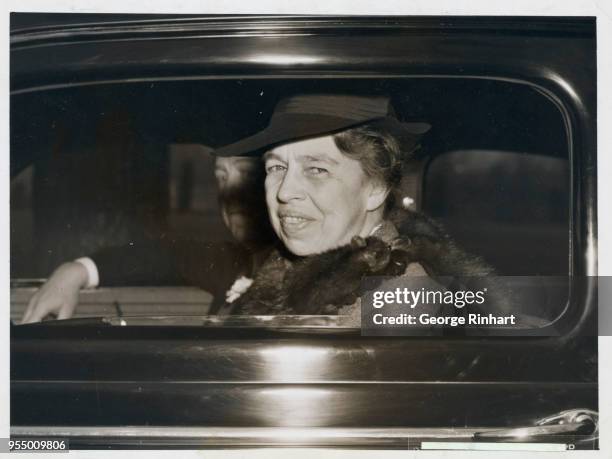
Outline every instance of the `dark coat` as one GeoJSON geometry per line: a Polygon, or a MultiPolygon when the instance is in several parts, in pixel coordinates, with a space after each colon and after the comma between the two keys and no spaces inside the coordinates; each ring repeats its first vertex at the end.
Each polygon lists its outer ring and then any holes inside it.
{"type": "Polygon", "coordinates": [[[213,294],[213,302],[208,312],[212,314],[216,313],[225,302],[225,294],[237,277],[242,276],[251,277],[256,269],[256,261],[258,253],[234,242],[204,242],[196,240],[171,240],[151,242],[135,242],[129,246],[107,248],[89,256],[94,260],[99,272],[101,286],[139,286],[144,285],[167,286],[196,286],[213,294]]]}

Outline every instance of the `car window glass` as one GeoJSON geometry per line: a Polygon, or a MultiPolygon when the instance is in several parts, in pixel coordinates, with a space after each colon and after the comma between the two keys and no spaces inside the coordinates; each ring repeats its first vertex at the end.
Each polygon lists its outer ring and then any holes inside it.
{"type": "MultiPolygon", "coordinates": [[[[429,134],[424,137],[415,162],[405,165],[402,186],[408,208],[425,212],[440,221],[459,245],[484,258],[503,275],[564,275],[569,272],[570,222],[569,153],[564,121],[560,111],[545,95],[526,85],[489,80],[400,79],[331,79],[190,81],[130,83],[58,89],[15,95],[12,100],[11,163],[11,276],[18,288],[19,280],[45,279],[59,263],[115,247],[188,240],[214,244],[225,254],[236,241],[232,231],[245,231],[239,207],[242,198],[236,196],[225,212],[219,204],[218,180],[225,172],[216,167],[212,149],[252,134],[266,126],[275,103],[285,95],[305,91],[391,94],[398,117],[405,121],[425,121],[433,125],[429,134]]],[[[158,277],[132,284],[114,278],[110,294],[104,289],[84,295],[91,308],[79,308],[78,316],[202,316],[215,312],[214,298],[223,300],[232,283],[225,265],[203,279],[189,276],[157,282],[158,277]]],[[[13,289],[12,316],[18,317],[33,289],[13,289]]],[[[244,176],[254,172],[251,164],[238,164],[235,171],[244,176]]],[[[235,262],[247,268],[253,261],[237,251],[235,262]]],[[[563,311],[564,290],[550,315],[563,311]]],[[[257,229],[268,227],[267,215],[261,212],[257,229]]],[[[202,259],[202,272],[209,261],[202,259]]]]}

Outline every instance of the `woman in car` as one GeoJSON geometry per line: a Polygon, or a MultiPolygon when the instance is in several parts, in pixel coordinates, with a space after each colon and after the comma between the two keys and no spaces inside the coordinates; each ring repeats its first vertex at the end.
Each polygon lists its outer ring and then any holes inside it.
{"type": "MultiPolygon", "coordinates": [[[[493,271],[486,264],[459,249],[439,227],[424,215],[402,209],[396,197],[404,163],[410,159],[418,148],[421,135],[430,128],[425,123],[404,123],[395,118],[389,97],[328,94],[306,94],[288,97],[278,102],[267,128],[252,136],[216,150],[218,164],[226,157],[263,156],[265,167],[265,193],[269,219],[279,241],[266,258],[253,272],[253,279],[242,279],[234,283],[228,291],[226,304],[220,308],[220,314],[354,314],[360,283],[365,276],[432,275],[483,275],[493,271]]],[[[24,322],[39,320],[47,313],[59,310],[59,318],[71,317],[80,289],[89,283],[81,267],[72,266],[79,275],[69,275],[61,268],[29,303],[24,322]]],[[[134,261],[143,265],[142,271],[150,271],[143,259],[149,259],[147,251],[134,261]]],[[[207,271],[202,282],[215,283],[214,272],[207,271]]],[[[116,260],[116,249],[111,259],[116,260]]]]}
{"type": "Polygon", "coordinates": [[[396,204],[403,163],[411,159],[419,144],[420,136],[430,128],[424,123],[402,123],[395,117],[388,97],[327,94],[307,94],[288,97],[277,104],[268,127],[259,133],[215,151],[217,156],[263,155],[266,173],[265,188],[269,218],[280,243],[256,273],[254,281],[225,312],[237,314],[354,314],[361,279],[371,275],[399,276],[456,275],[464,276],[488,274],[493,270],[478,259],[460,250],[438,226],[425,216],[404,210],[396,204]]]}

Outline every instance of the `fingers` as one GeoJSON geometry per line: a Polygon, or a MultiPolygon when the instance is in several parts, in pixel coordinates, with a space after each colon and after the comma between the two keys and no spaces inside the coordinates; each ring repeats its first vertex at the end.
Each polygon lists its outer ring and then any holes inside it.
{"type": "Polygon", "coordinates": [[[21,324],[29,323],[29,319],[31,315],[31,311],[33,310],[34,306],[34,295],[29,301],[23,316],[21,320],[21,324]]]}
{"type": "Polygon", "coordinates": [[[58,315],[57,320],[68,319],[72,317],[76,304],[76,300],[72,302],[72,299],[63,302],[59,308],[43,301],[39,301],[33,297],[28,306],[21,322],[23,324],[39,322],[43,320],[48,314],[57,312],[58,315]]]}
{"type": "Polygon", "coordinates": [[[29,323],[41,321],[47,315],[51,313],[58,314],[58,319],[66,319],[72,316],[78,302],[78,296],[80,289],[86,285],[87,281],[87,270],[81,263],[73,262],[69,262],[61,265],[55,270],[47,281],[34,295],[30,300],[21,323],[29,323]]]}
{"type": "Polygon", "coordinates": [[[78,292],[71,292],[66,296],[58,294],[51,295],[48,289],[41,288],[30,300],[27,307],[21,322],[23,324],[38,322],[42,321],[47,315],[52,313],[58,315],[58,320],[71,318],[78,302],[78,292]]]}
{"type": "Polygon", "coordinates": [[[74,306],[71,304],[67,303],[63,305],[62,305],[57,318],[59,320],[68,319],[72,317],[74,310],[74,306]]]}
{"type": "Polygon", "coordinates": [[[22,321],[22,323],[31,323],[40,321],[47,315],[49,311],[44,302],[41,302],[39,299],[38,291],[30,300],[22,321]]]}
{"type": "Polygon", "coordinates": [[[32,322],[31,317],[33,312],[36,308],[38,304],[40,294],[40,290],[37,290],[34,294],[30,299],[26,308],[26,310],[22,318],[21,322],[22,324],[26,323],[30,323],[32,322]]]}
{"type": "Polygon", "coordinates": [[[25,323],[29,323],[40,322],[48,313],[48,311],[44,308],[40,307],[36,307],[32,312],[27,322],[25,323]]]}

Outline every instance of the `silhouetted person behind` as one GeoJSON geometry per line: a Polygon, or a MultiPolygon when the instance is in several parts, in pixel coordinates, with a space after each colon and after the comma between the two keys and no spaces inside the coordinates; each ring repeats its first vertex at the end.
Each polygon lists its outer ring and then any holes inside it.
{"type": "Polygon", "coordinates": [[[101,286],[136,285],[191,285],[200,287],[214,295],[209,313],[216,313],[225,301],[231,286],[241,277],[251,277],[268,253],[274,239],[266,211],[263,181],[265,175],[260,158],[238,157],[218,157],[215,162],[215,176],[219,193],[218,197],[223,220],[236,242],[203,242],[199,240],[174,240],[139,242],[124,246],[107,248],[87,257],[61,264],[31,299],[22,320],[23,323],[36,322],[51,314],[61,319],[71,318],[78,303],[78,292],[83,288],[101,286]]]}

